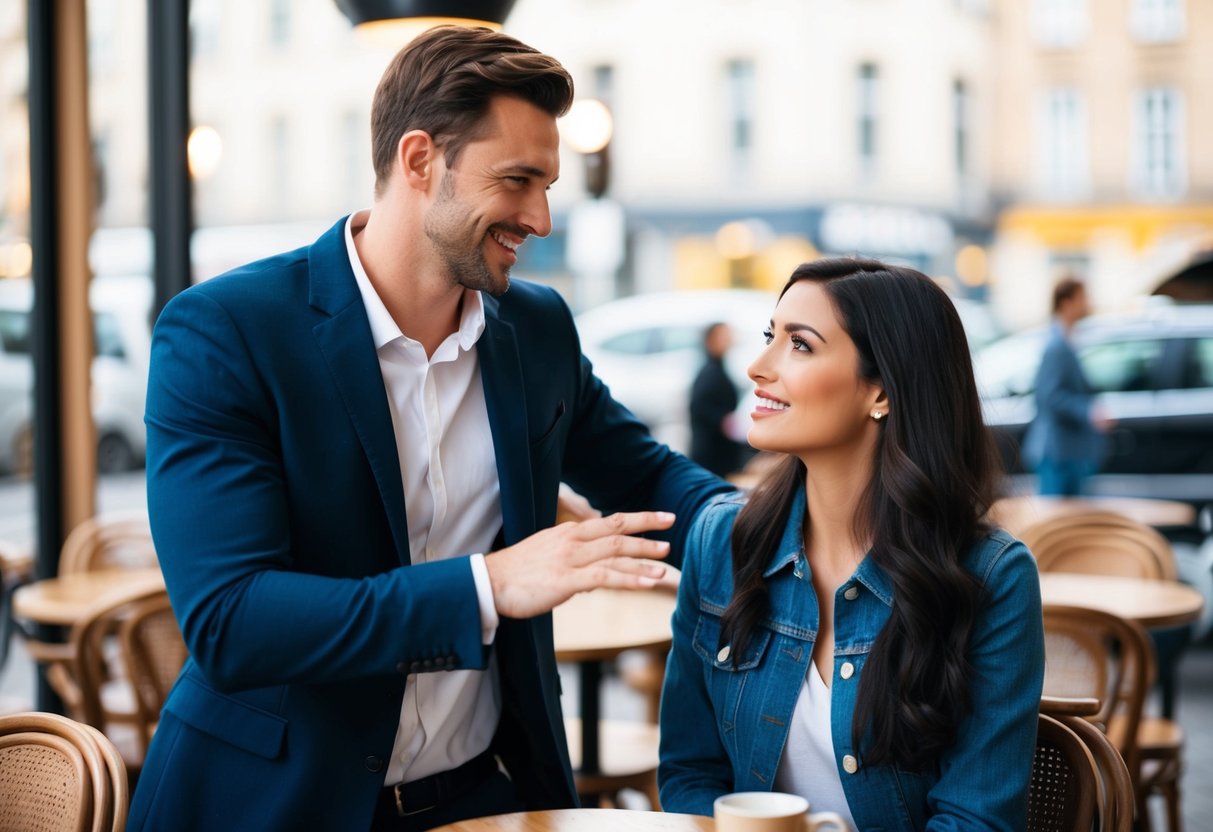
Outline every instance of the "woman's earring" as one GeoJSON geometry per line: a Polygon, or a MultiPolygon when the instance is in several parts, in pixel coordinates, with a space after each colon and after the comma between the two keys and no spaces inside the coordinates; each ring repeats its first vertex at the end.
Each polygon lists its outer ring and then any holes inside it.
{"type": "Polygon", "coordinates": [[[885,414],[878,410],[874,410],[871,414],[872,419],[877,422],[881,421],[885,414]]]}

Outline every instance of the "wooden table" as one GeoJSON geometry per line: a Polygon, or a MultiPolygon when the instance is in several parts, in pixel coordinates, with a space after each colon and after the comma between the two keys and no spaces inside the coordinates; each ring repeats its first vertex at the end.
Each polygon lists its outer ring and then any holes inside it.
{"type": "Polygon", "coordinates": [[[599,740],[601,662],[615,658],[624,651],[634,649],[668,650],[672,642],[671,618],[677,600],[674,594],[663,587],[649,591],[602,589],[576,595],[553,611],[554,644],[558,661],[578,663],[580,680],[579,698],[581,721],[581,771],[598,773],[600,765],[599,740]]]}
{"type": "Polygon", "coordinates": [[[1173,627],[1192,622],[1198,618],[1203,606],[1203,596],[1192,587],[1173,581],[1097,575],[1047,572],[1040,575],[1042,599],[1045,604],[1064,605],[1100,610],[1134,620],[1147,628],[1173,627]]]}
{"type": "Polygon", "coordinates": [[[714,820],[708,817],[671,813],[598,809],[569,809],[508,814],[457,822],[437,828],[432,832],[649,832],[715,832],[714,820]]]}
{"type": "Polygon", "coordinates": [[[1152,527],[1189,526],[1196,522],[1196,510],[1185,502],[1127,497],[1059,497],[1027,495],[1003,498],[995,502],[989,512],[991,520],[1016,536],[1036,522],[1056,517],[1092,511],[1110,511],[1152,527]]]}
{"type": "Polygon", "coordinates": [[[33,582],[20,587],[13,594],[12,612],[15,618],[40,624],[69,627],[77,621],[95,604],[125,595],[137,590],[164,587],[163,575],[158,568],[122,569],[75,573],[33,582]]]}

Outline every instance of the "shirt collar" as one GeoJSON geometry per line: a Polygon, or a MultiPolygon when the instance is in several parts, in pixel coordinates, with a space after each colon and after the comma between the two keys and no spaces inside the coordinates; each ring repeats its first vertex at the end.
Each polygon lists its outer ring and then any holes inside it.
{"type": "MultiPolygon", "coordinates": [[[[401,338],[407,338],[390,314],[371,282],[360,260],[354,241],[354,235],[364,227],[370,215],[370,209],[365,209],[351,214],[344,230],[347,253],[354,276],[366,310],[374,343],[377,350],[401,338]]],[[[479,291],[465,289],[462,300],[460,325],[456,334],[459,348],[465,351],[475,345],[485,328],[485,315],[483,298],[479,291]]]]}

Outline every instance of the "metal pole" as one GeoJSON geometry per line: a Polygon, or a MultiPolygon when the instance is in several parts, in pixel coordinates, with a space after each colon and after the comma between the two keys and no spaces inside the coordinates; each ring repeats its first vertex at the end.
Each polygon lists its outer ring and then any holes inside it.
{"type": "Polygon", "coordinates": [[[168,301],[191,284],[190,240],[193,228],[192,185],[188,169],[187,144],[190,126],[189,105],[189,0],[147,0],[148,19],[150,162],[150,221],[153,238],[154,315],[158,315],[168,301]]]}

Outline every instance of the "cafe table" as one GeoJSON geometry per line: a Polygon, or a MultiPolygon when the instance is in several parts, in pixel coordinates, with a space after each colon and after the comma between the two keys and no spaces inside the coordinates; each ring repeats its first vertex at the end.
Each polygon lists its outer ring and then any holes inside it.
{"type": "Polygon", "coordinates": [[[462,821],[436,828],[433,832],[715,832],[714,820],[710,817],[671,813],[605,809],[567,809],[506,814],[462,821]]]}
{"type": "Polygon", "coordinates": [[[1066,497],[1031,495],[1021,495],[999,499],[990,507],[989,515],[991,520],[1017,537],[1035,523],[1057,517],[1093,511],[1105,511],[1115,513],[1148,526],[1157,527],[1191,526],[1196,521],[1196,510],[1185,502],[1144,498],[1100,496],[1066,497]]]}
{"type": "Polygon", "coordinates": [[[1192,587],[1175,581],[1089,574],[1047,572],[1039,574],[1043,604],[1072,606],[1102,611],[1135,621],[1147,628],[1160,628],[1180,626],[1197,620],[1204,604],[1202,595],[1192,587]]]}
{"type": "Polygon", "coordinates": [[[667,651],[672,642],[671,618],[677,600],[673,591],[663,585],[655,589],[634,591],[603,588],[576,595],[553,610],[553,629],[557,661],[578,663],[580,684],[579,688],[581,772],[596,775],[601,767],[599,742],[601,662],[611,660],[630,649],[667,651]]]}
{"type": "Polygon", "coordinates": [[[17,588],[12,597],[12,614],[16,619],[42,625],[71,627],[97,603],[126,595],[138,589],[153,589],[165,586],[163,576],[158,568],[112,569],[65,574],[58,577],[38,580],[17,588]]]}

